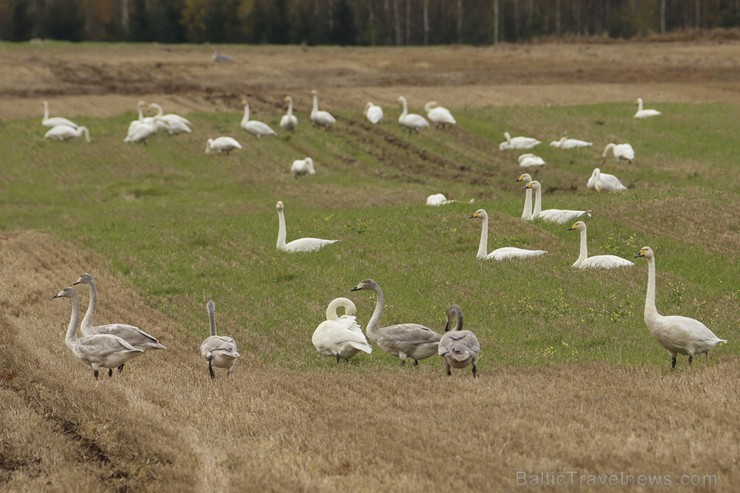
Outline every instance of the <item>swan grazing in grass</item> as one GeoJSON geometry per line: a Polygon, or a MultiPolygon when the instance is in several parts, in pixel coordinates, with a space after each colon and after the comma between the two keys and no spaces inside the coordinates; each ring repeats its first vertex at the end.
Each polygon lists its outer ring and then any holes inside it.
{"type": "MultiPolygon", "coordinates": [[[[158,339],[137,327],[126,324],[115,323],[97,326],[93,326],[93,319],[97,304],[97,292],[95,283],[93,277],[89,274],[85,273],[77,279],[74,285],[83,284],[88,285],[89,295],[88,307],[80,326],[81,333],[86,336],[98,334],[108,334],[120,337],[137,349],[144,351],[156,349],[166,349],[166,347],[160,343],[158,339]]],[[[118,367],[119,373],[123,370],[123,365],[118,367]]],[[[108,374],[113,374],[111,369],[108,374]]]]}
{"type": "Polygon", "coordinates": [[[313,126],[317,126],[322,128],[326,130],[330,129],[336,122],[336,119],[329,112],[325,111],[320,111],[318,107],[318,93],[316,90],[312,90],[311,93],[313,97],[313,103],[312,110],[310,116],[311,121],[313,126]]]}
{"type": "Polygon", "coordinates": [[[124,140],[125,143],[131,142],[136,143],[142,142],[147,143],[149,138],[158,132],[153,119],[150,123],[146,118],[135,125],[130,125],[124,140]]]}
{"type": "Polygon", "coordinates": [[[315,170],[313,158],[307,157],[302,160],[294,160],[291,166],[291,173],[294,178],[298,176],[309,175],[315,175],[316,171],[315,170]]]}
{"type": "Polygon", "coordinates": [[[545,221],[558,223],[561,224],[572,221],[582,216],[591,217],[591,211],[573,210],[549,209],[543,211],[542,207],[541,184],[537,181],[532,181],[525,187],[534,190],[535,195],[534,206],[532,216],[533,219],[541,219],[545,221]]]}
{"type": "Polygon", "coordinates": [[[209,155],[212,151],[216,151],[220,154],[229,154],[232,150],[237,149],[242,149],[241,144],[233,138],[229,137],[222,136],[215,139],[208,139],[206,144],[205,153],[209,155]]]}
{"type": "Polygon", "coordinates": [[[562,137],[559,141],[554,141],[550,142],[551,146],[562,149],[570,149],[588,147],[592,146],[591,142],[575,139],[570,139],[566,137],[562,137]]]}
{"type": "Polygon", "coordinates": [[[489,260],[490,259],[501,261],[511,259],[532,257],[544,255],[547,252],[543,250],[537,250],[523,249],[515,247],[503,247],[495,250],[487,254],[488,226],[488,216],[485,210],[479,209],[472,214],[469,219],[477,218],[482,219],[482,228],[477,258],[489,260]]]}
{"type": "Polygon", "coordinates": [[[616,176],[609,174],[601,173],[599,168],[595,168],[592,173],[592,174],[587,183],[587,188],[594,189],[599,192],[604,191],[620,191],[627,190],[627,187],[622,184],[616,176]]]}
{"type": "Polygon", "coordinates": [[[200,347],[201,356],[208,362],[208,367],[210,378],[215,380],[215,373],[212,367],[223,368],[227,370],[227,377],[231,376],[234,366],[239,355],[236,344],[233,338],[225,336],[220,336],[216,334],[215,311],[215,302],[211,300],[207,302],[207,311],[209,316],[210,332],[210,336],[203,341],[200,347]]]}
{"type": "Polygon", "coordinates": [[[428,120],[434,124],[438,128],[444,128],[448,125],[456,125],[456,121],[448,109],[440,106],[434,100],[425,104],[424,108],[427,113],[428,120]]]}
{"type": "Polygon", "coordinates": [[[642,119],[661,115],[660,111],[653,109],[643,109],[643,98],[637,98],[638,108],[637,112],[634,114],[634,118],[642,119]]]}
{"type": "Polygon", "coordinates": [[[635,152],[631,145],[627,143],[621,144],[617,144],[611,143],[607,144],[602,154],[602,163],[605,163],[610,149],[617,161],[626,160],[631,164],[635,157],[635,152]]]}
{"type": "Polygon", "coordinates": [[[170,135],[175,135],[181,133],[191,133],[191,124],[189,120],[177,114],[164,114],[162,107],[155,103],[151,103],[149,107],[156,110],[157,114],[153,117],[154,123],[158,130],[165,131],[170,135]]]}
{"type": "Polygon", "coordinates": [[[42,120],[42,124],[44,127],[51,128],[60,125],[65,125],[76,129],[79,125],[72,121],[62,117],[57,117],[49,118],[48,102],[46,100],[43,102],[44,108],[44,115],[42,120]]]}
{"type": "Polygon", "coordinates": [[[277,241],[277,249],[290,253],[297,252],[307,252],[317,250],[325,246],[338,242],[340,240],[330,240],[314,238],[302,238],[294,240],[286,244],[286,239],[287,233],[284,212],[284,205],[282,201],[278,201],[276,207],[279,219],[279,229],[277,241]]]}
{"type": "Polygon", "coordinates": [[[297,117],[293,115],[293,100],[291,96],[285,96],[284,101],[288,103],[288,108],[286,114],[282,116],[281,120],[279,125],[281,129],[288,131],[294,131],[298,125],[298,121],[297,117]]]}
{"type": "Polygon", "coordinates": [[[584,268],[609,269],[635,265],[630,261],[614,255],[601,255],[588,257],[587,240],[587,229],[586,224],[582,221],[578,221],[570,227],[567,231],[579,231],[580,235],[580,251],[579,256],[572,267],[584,268]]]}
{"type": "Polygon", "coordinates": [[[338,364],[342,358],[347,361],[361,351],[370,354],[372,349],[356,320],[356,308],[353,302],[347,298],[341,297],[333,300],[328,306],[326,312],[326,319],[317,327],[312,336],[312,342],[317,351],[322,355],[336,358],[338,364]],[[344,307],[345,313],[340,317],[336,314],[339,307],[344,307]]]}
{"type": "Polygon", "coordinates": [[[398,119],[399,123],[410,132],[415,131],[418,133],[421,128],[427,128],[430,126],[428,121],[420,115],[411,113],[408,113],[408,106],[406,98],[404,96],[400,96],[398,100],[402,105],[402,112],[398,119]]]}
{"type": "Polygon", "coordinates": [[[85,138],[88,143],[91,141],[89,131],[86,126],[79,126],[75,128],[65,125],[58,125],[51,128],[45,133],[44,138],[52,140],[62,141],[63,142],[71,139],[80,137],[84,134],[85,138]]]}
{"type": "Polygon", "coordinates": [[[381,122],[384,116],[383,112],[382,107],[376,105],[371,102],[367,102],[364,110],[364,114],[368,121],[373,124],[377,124],[381,122]]]}
{"type": "Polygon", "coordinates": [[[244,109],[244,115],[241,121],[241,126],[246,132],[259,138],[266,136],[277,135],[275,131],[271,129],[268,125],[260,121],[250,120],[250,108],[247,101],[243,99],[244,109]]]}
{"type": "Polygon", "coordinates": [[[706,354],[717,346],[728,341],[719,338],[707,327],[703,323],[691,318],[680,316],[663,316],[658,313],[656,306],[656,282],[655,259],[653,250],[647,246],[642,248],[635,258],[644,257],[648,262],[648,281],[644,313],[644,319],[647,327],[652,336],[666,348],[672,357],[672,369],[676,366],[677,354],[687,355],[690,366],[694,356],[702,353],[706,354]]]}
{"type": "Polygon", "coordinates": [[[518,161],[520,167],[540,167],[546,164],[543,158],[531,153],[527,153],[519,156],[518,161]]]}
{"type": "Polygon", "coordinates": [[[472,374],[473,378],[477,378],[477,362],[480,352],[480,344],[477,338],[473,332],[467,330],[463,330],[463,316],[461,307],[456,304],[452,304],[446,312],[447,320],[445,328],[445,332],[442,336],[438,348],[438,354],[444,359],[447,375],[452,376],[451,368],[461,369],[466,367],[472,365],[472,374]],[[456,324],[453,330],[450,329],[453,318],[456,318],[456,324]]]}
{"type": "Polygon", "coordinates": [[[131,121],[127,130],[127,134],[129,134],[139,125],[143,123],[154,125],[154,117],[144,117],[144,109],[147,105],[145,101],[140,100],[137,104],[138,119],[131,121]]]}
{"type": "MultiPolygon", "coordinates": [[[[523,210],[521,217],[522,220],[532,220],[532,210],[533,206],[532,201],[532,188],[524,188],[525,196],[525,200],[523,210]]],[[[531,176],[525,173],[520,175],[514,182],[523,182],[526,186],[533,181],[531,176]]]]}
{"type": "Polygon", "coordinates": [[[375,308],[366,329],[368,339],[385,351],[392,355],[400,358],[402,367],[405,363],[406,359],[410,358],[414,360],[414,366],[418,365],[419,360],[425,359],[437,354],[439,342],[442,336],[423,325],[411,323],[398,324],[379,328],[380,321],[384,307],[384,297],[380,286],[373,279],[365,279],[350,291],[365,290],[375,291],[377,297],[375,308]]]}
{"type": "Polygon", "coordinates": [[[94,378],[98,379],[100,368],[108,368],[111,375],[113,368],[119,368],[132,358],[141,355],[143,351],[134,347],[123,339],[114,335],[106,334],[87,335],[78,338],[76,334],[76,328],[80,312],[80,303],[76,290],[72,287],[67,287],[51,298],[59,298],[64,297],[72,299],[72,312],[65,339],[65,345],[81,362],[93,369],[94,378]]]}
{"type": "Polygon", "coordinates": [[[505,132],[504,135],[506,139],[504,142],[500,143],[499,148],[500,150],[523,149],[532,149],[541,143],[540,141],[534,138],[520,136],[511,138],[509,132],[505,132]]]}

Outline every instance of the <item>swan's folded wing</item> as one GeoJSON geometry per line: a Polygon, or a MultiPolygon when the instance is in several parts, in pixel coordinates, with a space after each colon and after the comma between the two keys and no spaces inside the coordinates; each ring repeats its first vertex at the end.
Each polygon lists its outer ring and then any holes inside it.
{"type": "Polygon", "coordinates": [[[114,353],[127,352],[144,352],[134,347],[124,340],[118,337],[110,335],[94,335],[78,339],[77,349],[81,354],[98,357],[104,357],[114,353]]]}

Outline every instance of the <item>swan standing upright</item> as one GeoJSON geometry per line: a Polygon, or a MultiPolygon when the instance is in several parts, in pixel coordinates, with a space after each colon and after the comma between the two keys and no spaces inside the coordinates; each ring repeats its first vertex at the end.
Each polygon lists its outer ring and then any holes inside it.
{"type": "Polygon", "coordinates": [[[707,354],[717,346],[728,341],[719,338],[707,327],[696,319],[680,316],[663,316],[658,313],[656,306],[656,276],[654,251],[647,246],[642,248],[635,258],[646,258],[648,262],[648,281],[644,313],[644,319],[647,327],[652,336],[670,353],[672,361],[672,368],[675,368],[678,354],[688,355],[689,366],[693,363],[693,356],[703,353],[707,354]]]}
{"type": "Polygon", "coordinates": [[[630,165],[635,158],[635,152],[632,146],[628,143],[620,144],[609,143],[606,146],[602,154],[602,163],[605,163],[610,149],[618,162],[622,160],[627,160],[630,165]]]}
{"type": "Polygon", "coordinates": [[[284,101],[288,103],[288,108],[286,114],[282,116],[280,123],[280,128],[287,131],[294,131],[298,124],[297,116],[293,115],[293,100],[291,96],[285,96],[284,101]]]}
{"type": "Polygon", "coordinates": [[[65,125],[73,128],[77,128],[78,124],[68,119],[61,117],[57,117],[49,118],[48,102],[45,100],[43,101],[44,109],[44,113],[42,121],[42,125],[45,127],[50,128],[60,125],[65,125]]]}
{"type": "MultiPolygon", "coordinates": [[[[533,206],[532,201],[532,189],[527,187],[524,189],[525,195],[525,200],[523,210],[521,217],[522,220],[533,220],[532,211],[533,206]]],[[[523,182],[526,186],[533,181],[531,176],[525,173],[520,175],[514,182],[523,182]]]]}
{"type": "Polygon", "coordinates": [[[398,99],[402,106],[402,112],[398,119],[399,123],[410,132],[415,131],[418,133],[421,128],[427,128],[430,126],[428,121],[423,117],[417,114],[413,114],[408,113],[408,106],[406,98],[402,95],[398,99]]]}
{"type": "Polygon", "coordinates": [[[317,126],[327,130],[331,128],[336,123],[336,119],[328,112],[319,110],[318,103],[318,92],[312,89],[311,93],[313,97],[313,104],[310,118],[313,126],[317,126]]]}
{"type": "Polygon", "coordinates": [[[312,342],[317,351],[324,356],[335,357],[338,364],[342,358],[347,361],[361,351],[370,354],[372,349],[356,320],[356,308],[353,302],[347,298],[341,297],[331,301],[326,310],[326,319],[315,330],[312,336],[312,342]],[[339,307],[343,307],[345,311],[341,318],[336,314],[339,307]]]}
{"type": "Polygon", "coordinates": [[[627,190],[627,187],[622,184],[616,176],[609,174],[601,173],[599,168],[595,168],[592,173],[592,174],[587,183],[587,188],[594,189],[599,192],[603,191],[620,191],[627,190]]]}
{"type": "Polygon", "coordinates": [[[244,115],[241,121],[241,126],[246,132],[259,138],[266,136],[277,135],[268,125],[263,122],[254,120],[250,120],[250,108],[247,101],[243,99],[244,109],[244,115]]]}
{"type": "Polygon", "coordinates": [[[414,366],[418,365],[419,360],[428,358],[437,354],[439,342],[442,336],[423,325],[411,323],[398,324],[379,328],[380,321],[384,307],[384,297],[380,286],[373,279],[365,279],[350,291],[365,290],[375,291],[377,297],[375,308],[366,329],[368,339],[385,351],[392,355],[400,358],[401,366],[405,365],[406,359],[410,358],[414,360],[414,366]]]}
{"type": "Polygon", "coordinates": [[[528,189],[533,189],[535,193],[535,198],[532,216],[533,219],[541,219],[548,222],[553,222],[561,224],[574,220],[582,216],[591,217],[591,211],[575,210],[570,210],[552,209],[542,210],[541,184],[537,181],[532,181],[525,187],[528,189]]]}
{"type": "Polygon", "coordinates": [[[518,156],[518,162],[520,167],[540,167],[546,164],[543,158],[531,153],[526,153],[518,156]]]}
{"type": "Polygon", "coordinates": [[[220,154],[229,154],[232,150],[237,149],[242,149],[241,144],[233,138],[229,137],[222,136],[215,139],[208,139],[206,144],[205,153],[208,154],[215,150],[220,154]]]}
{"type": "Polygon", "coordinates": [[[434,123],[435,127],[440,128],[446,128],[447,125],[456,125],[456,121],[448,109],[440,106],[435,101],[431,101],[425,104],[424,108],[427,113],[427,117],[430,122],[434,123]]]}
{"type": "Polygon", "coordinates": [[[76,329],[80,312],[80,303],[76,290],[72,287],[67,287],[56,294],[53,298],[65,297],[72,299],[72,312],[65,339],[65,345],[82,363],[92,368],[95,379],[97,380],[100,368],[108,368],[111,375],[113,368],[120,368],[130,359],[143,353],[143,351],[134,347],[123,339],[114,335],[106,334],[87,335],[77,338],[76,329]]]}
{"type": "Polygon", "coordinates": [[[523,249],[515,247],[503,247],[495,250],[487,254],[488,226],[488,216],[485,210],[479,209],[472,214],[469,219],[477,218],[482,219],[482,228],[477,258],[487,260],[493,259],[499,261],[517,258],[521,258],[534,257],[543,255],[547,252],[543,250],[537,250],[523,249]]]}
{"type": "Polygon", "coordinates": [[[85,138],[88,143],[91,141],[89,131],[86,126],[79,126],[75,128],[65,125],[58,125],[51,128],[45,133],[44,138],[64,142],[71,139],[80,137],[84,134],[85,138]]]}
{"type": "Polygon", "coordinates": [[[314,175],[316,174],[313,158],[307,157],[302,160],[294,160],[291,166],[291,173],[294,178],[305,175],[314,175]]]}
{"type": "Polygon", "coordinates": [[[200,347],[200,351],[202,358],[208,362],[208,367],[210,378],[215,380],[215,373],[212,367],[223,368],[227,370],[227,377],[231,376],[235,364],[239,355],[236,344],[233,338],[225,336],[220,336],[216,334],[215,311],[215,302],[211,300],[207,302],[207,311],[209,316],[210,332],[210,336],[203,341],[200,347]]]}
{"type": "Polygon", "coordinates": [[[534,138],[521,136],[511,138],[509,132],[504,132],[505,141],[500,143],[499,148],[500,150],[523,149],[532,149],[541,143],[540,141],[534,138]]]}
{"type": "Polygon", "coordinates": [[[638,108],[637,112],[634,114],[634,118],[642,119],[661,115],[660,111],[653,109],[643,109],[643,98],[637,98],[638,108]]]}
{"type": "Polygon", "coordinates": [[[383,112],[382,107],[378,106],[371,102],[367,102],[364,110],[364,114],[368,121],[373,124],[377,124],[381,122],[384,116],[383,112]]]}
{"type": "Polygon", "coordinates": [[[338,242],[340,240],[330,240],[314,238],[302,238],[294,240],[286,244],[286,240],[287,232],[284,214],[284,205],[282,201],[278,201],[276,207],[279,219],[279,229],[277,241],[277,249],[283,251],[291,253],[298,252],[307,252],[317,250],[325,246],[338,242]]]}
{"type": "Polygon", "coordinates": [[[600,255],[588,257],[587,240],[587,229],[586,224],[582,221],[578,221],[570,227],[567,231],[579,231],[580,235],[580,249],[579,256],[572,267],[581,268],[586,268],[609,269],[634,265],[633,262],[614,255],[600,255]]]}
{"type": "Polygon", "coordinates": [[[562,137],[559,141],[554,141],[550,142],[551,146],[562,149],[570,149],[588,147],[592,146],[591,142],[575,139],[570,139],[566,137],[562,137]]]}
{"type": "Polygon", "coordinates": [[[447,375],[452,376],[451,368],[461,369],[466,367],[472,365],[472,374],[473,378],[477,378],[477,363],[480,353],[480,344],[474,333],[468,330],[463,330],[463,316],[461,307],[456,304],[452,304],[448,309],[446,313],[447,319],[444,332],[439,343],[438,354],[444,359],[447,375]],[[450,331],[451,323],[453,318],[456,318],[456,324],[453,330],[450,331]]]}

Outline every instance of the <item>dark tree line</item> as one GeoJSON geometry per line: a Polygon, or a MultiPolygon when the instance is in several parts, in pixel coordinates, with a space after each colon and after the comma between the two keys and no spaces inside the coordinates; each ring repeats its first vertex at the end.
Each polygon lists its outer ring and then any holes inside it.
{"type": "Polygon", "coordinates": [[[0,0],[0,39],[14,41],[44,38],[78,41],[122,41],[176,43],[238,43],[376,45],[483,44],[502,42],[522,42],[541,37],[592,36],[627,38],[655,33],[740,27],[740,0],[0,0]]]}

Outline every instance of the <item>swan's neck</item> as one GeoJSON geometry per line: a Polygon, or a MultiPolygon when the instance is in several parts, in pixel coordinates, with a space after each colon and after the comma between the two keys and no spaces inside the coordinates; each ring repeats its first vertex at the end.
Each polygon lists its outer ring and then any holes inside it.
{"type": "Polygon", "coordinates": [[[46,101],[44,101],[44,115],[43,119],[46,120],[49,118],[48,102],[46,101]]]}
{"type": "Polygon", "coordinates": [[[288,102],[289,106],[288,105],[288,110],[287,114],[290,116],[294,115],[293,114],[293,102],[291,98],[288,102]]]}
{"type": "Polygon", "coordinates": [[[278,210],[279,224],[279,228],[277,242],[277,249],[284,249],[286,245],[286,239],[287,233],[285,219],[283,210],[278,210]]]}
{"type": "Polygon", "coordinates": [[[81,323],[81,332],[85,335],[92,335],[93,319],[95,313],[97,301],[97,293],[94,281],[91,280],[87,283],[88,287],[89,297],[88,306],[84,317],[81,323]]]}
{"type": "Polygon", "coordinates": [[[408,112],[407,102],[405,98],[401,100],[402,104],[402,112],[400,118],[404,118],[407,116],[408,112]]]}
{"type": "Polygon", "coordinates": [[[583,262],[588,258],[587,243],[587,232],[585,229],[580,231],[580,251],[579,256],[576,262],[577,264],[583,262]]]}
{"type": "Polygon", "coordinates": [[[504,133],[507,143],[511,144],[511,137],[509,133],[507,132],[504,133]]]}
{"type": "Polygon", "coordinates": [[[488,224],[488,216],[482,218],[482,227],[480,240],[479,244],[479,248],[477,254],[477,258],[485,259],[487,255],[488,224]]]}
{"type": "Polygon", "coordinates": [[[643,100],[640,98],[638,98],[638,112],[641,112],[643,109],[643,100]]]}
{"type": "Polygon", "coordinates": [[[83,134],[85,135],[85,138],[87,142],[90,142],[90,136],[89,131],[86,126],[85,128],[84,126],[82,127],[78,127],[78,129],[77,130],[80,135],[83,134]]]}
{"type": "Polygon", "coordinates": [[[250,109],[248,104],[244,106],[244,115],[243,120],[249,121],[250,115],[250,109]]]}
{"type": "Polygon", "coordinates": [[[312,114],[314,114],[318,112],[318,98],[317,94],[314,94],[313,97],[313,101],[312,114]]]}
{"type": "Polygon", "coordinates": [[[460,312],[458,312],[456,318],[456,325],[454,330],[455,330],[459,331],[463,329],[463,314],[460,312]]]}
{"type": "Polygon", "coordinates": [[[659,316],[656,306],[656,277],[655,258],[648,258],[648,281],[645,306],[644,315],[646,320],[651,318],[655,318],[659,316]]]}
{"type": "Polygon", "coordinates": [[[212,336],[216,336],[217,334],[216,330],[215,313],[215,309],[211,306],[213,305],[209,305],[208,308],[209,319],[210,329],[210,335],[212,336]]]}
{"type": "Polygon", "coordinates": [[[542,206],[541,187],[537,187],[535,190],[535,195],[534,208],[532,214],[533,217],[537,217],[541,212],[542,208],[542,206]]]}
{"type": "Polygon", "coordinates": [[[384,296],[382,290],[378,285],[373,288],[377,296],[376,303],[373,313],[368,323],[366,330],[367,333],[370,338],[375,339],[375,332],[380,321],[384,307],[384,296]]]}
{"type": "Polygon", "coordinates": [[[163,108],[159,105],[155,103],[152,103],[152,107],[154,107],[157,111],[156,117],[162,117],[163,115],[163,108]]]}
{"type": "Polygon", "coordinates": [[[76,329],[79,318],[80,310],[80,302],[77,294],[71,298],[72,300],[72,312],[65,339],[65,344],[70,350],[74,351],[77,343],[76,329]]]}
{"type": "Polygon", "coordinates": [[[530,219],[532,216],[532,189],[525,189],[525,198],[524,207],[521,218],[524,219],[530,219]]]}
{"type": "Polygon", "coordinates": [[[615,144],[611,143],[606,146],[602,155],[602,157],[606,157],[607,156],[609,151],[615,148],[615,144]]]}

